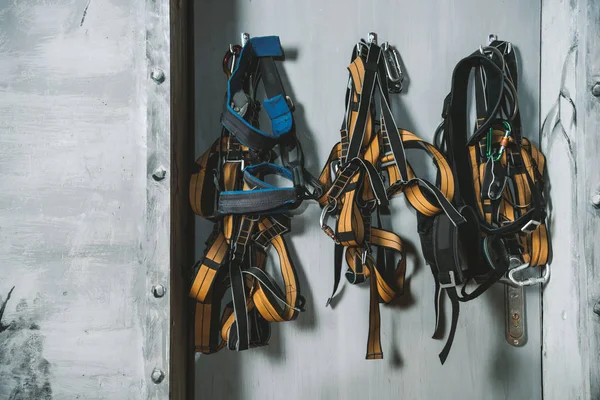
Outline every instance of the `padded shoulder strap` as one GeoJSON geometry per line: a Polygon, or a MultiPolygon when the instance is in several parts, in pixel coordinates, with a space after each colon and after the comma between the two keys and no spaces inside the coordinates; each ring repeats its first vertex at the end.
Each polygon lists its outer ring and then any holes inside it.
{"type": "Polygon", "coordinates": [[[273,58],[282,56],[283,52],[278,36],[250,38],[242,50],[237,65],[228,82],[226,103],[221,122],[224,127],[233,134],[244,144],[253,149],[262,150],[267,150],[271,148],[277,143],[279,138],[291,132],[293,125],[292,113],[276,67],[273,58]],[[248,102],[244,89],[248,84],[251,74],[258,69],[260,71],[268,98],[262,103],[271,120],[272,130],[270,134],[254,126],[243,117],[241,111],[248,102]]]}

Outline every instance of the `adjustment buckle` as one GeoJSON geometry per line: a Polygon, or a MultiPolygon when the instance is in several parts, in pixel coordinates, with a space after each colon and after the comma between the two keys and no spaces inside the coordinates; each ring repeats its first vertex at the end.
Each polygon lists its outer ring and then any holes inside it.
{"type": "Polygon", "coordinates": [[[521,228],[521,231],[527,234],[530,234],[534,232],[541,224],[541,222],[536,220],[531,220],[521,228]]]}
{"type": "Polygon", "coordinates": [[[242,172],[245,168],[245,163],[242,152],[242,148],[241,144],[236,142],[232,143],[233,138],[229,136],[227,143],[227,149],[224,156],[222,161],[222,165],[229,163],[240,163],[240,169],[242,172]]]}
{"type": "Polygon", "coordinates": [[[440,283],[440,288],[443,289],[452,288],[457,286],[456,283],[454,272],[455,271],[449,271],[448,274],[450,279],[450,283],[448,283],[444,284],[440,283]]]}

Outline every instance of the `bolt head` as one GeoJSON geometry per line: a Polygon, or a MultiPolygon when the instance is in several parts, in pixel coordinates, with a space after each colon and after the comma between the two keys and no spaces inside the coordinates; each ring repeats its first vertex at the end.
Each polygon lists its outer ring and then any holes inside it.
{"type": "Polygon", "coordinates": [[[600,206],[600,193],[596,193],[591,196],[591,201],[592,205],[593,205],[597,208],[599,208],[600,206]]]}
{"type": "Polygon", "coordinates": [[[165,287],[159,284],[153,286],[152,290],[154,297],[159,298],[163,297],[165,295],[166,291],[165,287]]]}
{"type": "Polygon", "coordinates": [[[159,68],[154,68],[151,72],[151,77],[156,83],[160,84],[165,81],[165,74],[163,70],[159,68]]]}
{"type": "Polygon", "coordinates": [[[152,372],[151,377],[152,381],[156,384],[157,384],[161,383],[164,379],[165,375],[165,373],[160,369],[155,368],[152,372]]]}
{"type": "Polygon", "coordinates": [[[163,180],[166,176],[166,169],[162,167],[158,167],[153,173],[152,176],[154,180],[159,181],[163,180]]]}
{"type": "Polygon", "coordinates": [[[593,312],[598,315],[600,315],[600,301],[596,303],[593,307],[593,312]]]}
{"type": "Polygon", "coordinates": [[[594,97],[600,97],[600,82],[596,82],[592,87],[591,91],[594,97]]]}

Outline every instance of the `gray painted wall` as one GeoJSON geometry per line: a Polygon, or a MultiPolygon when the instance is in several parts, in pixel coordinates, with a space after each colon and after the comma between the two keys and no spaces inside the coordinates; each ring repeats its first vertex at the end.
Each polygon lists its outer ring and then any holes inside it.
{"type": "Polygon", "coordinates": [[[168,69],[168,1],[150,2],[147,7],[144,0],[0,0],[0,200],[0,297],[7,307],[0,314],[0,399],[22,400],[73,399],[167,399],[168,378],[156,386],[149,378],[154,367],[162,368],[168,375],[168,296],[155,300],[149,287],[157,282],[168,287],[169,208],[169,178],[157,183],[150,176],[158,164],[169,166],[169,80],[159,86],[149,78],[148,65],[168,69]],[[13,286],[12,297],[6,297],[13,286]]]}
{"type": "MultiPolygon", "coordinates": [[[[540,302],[538,289],[529,290],[527,300],[528,344],[522,348],[512,348],[504,339],[503,289],[499,287],[474,302],[463,307],[455,344],[446,365],[440,367],[437,355],[444,343],[430,339],[433,326],[433,280],[420,255],[413,253],[409,258],[409,277],[408,292],[401,307],[382,307],[382,338],[385,356],[384,361],[364,361],[368,321],[368,287],[347,286],[337,307],[333,310],[324,306],[332,285],[333,244],[318,228],[319,208],[313,204],[293,220],[292,246],[307,303],[307,311],[295,322],[275,325],[270,346],[241,353],[224,352],[214,355],[197,357],[197,399],[363,399],[394,398],[417,399],[541,399],[540,302]]],[[[521,60],[520,102],[526,135],[537,142],[539,127],[540,2],[473,0],[459,2],[439,1],[323,1],[211,0],[196,8],[196,149],[198,156],[219,133],[219,118],[226,81],[221,69],[221,59],[230,42],[238,42],[241,30],[254,36],[278,34],[288,57],[283,67],[296,108],[298,132],[308,158],[308,168],[315,173],[319,171],[333,144],[338,140],[347,74],[346,69],[353,44],[371,30],[398,47],[407,70],[407,91],[393,99],[398,124],[429,140],[440,120],[442,102],[448,90],[453,66],[463,57],[484,42],[491,31],[515,44],[521,60]]],[[[414,212],[403,198],[394,201],[392,228],[415,247],[419,246],[414,212]]],[[[198,218],[197,231],[199,255],[210,225],[198,218]]]]}

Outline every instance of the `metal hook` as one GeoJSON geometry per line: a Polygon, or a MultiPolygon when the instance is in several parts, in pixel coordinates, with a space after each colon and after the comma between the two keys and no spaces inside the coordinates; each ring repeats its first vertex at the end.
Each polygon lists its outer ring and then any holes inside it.
{"type": "Polygon", "coordinates": [[[369,44],[373,44],[377,45],[377,33],[373,32],[369,32],[368,35],[368,40],[367,40],[369,44]]]}
{"type": "Polygon", "coordinates": [[[489,34],[488,39],[488,46],[492,44],[493,42],[498,40],[498,36],[497,35],[492,33],[493,34],[489,34]]]}
{"type": "Polygon", "coordinates": [[[398,51],[394,48],[386,41],[382,45],[384,64],[389,85],[388,90],[391,93],[399,93],[402,91],[403,87],[402,83],[404,79],[404,76],[401,67],[398,51]]]}
{"type": "Polygon", "coordinates": [[[536,278],[530,278],[522,280],[517,280],[514,275],[517,272],[524,270],[529,267],[530,263],[525,263],[512,269],[508,272],[508,279],[514,284],[518,286],[532,286],[538,284],[544,284],[548,282],[550,275],[550,268],[547,264],[544,268],[544,273],[542,277],[536,278]]]}

